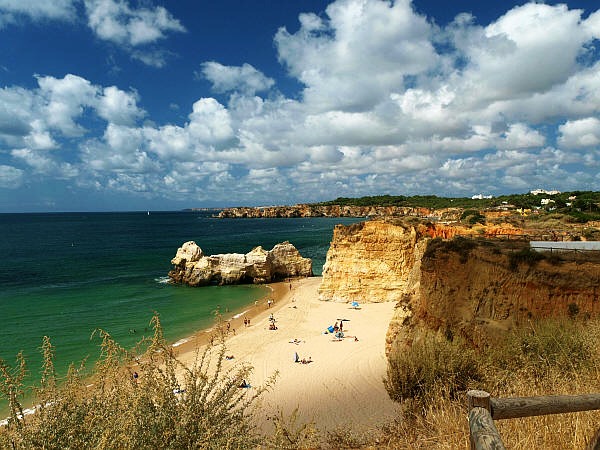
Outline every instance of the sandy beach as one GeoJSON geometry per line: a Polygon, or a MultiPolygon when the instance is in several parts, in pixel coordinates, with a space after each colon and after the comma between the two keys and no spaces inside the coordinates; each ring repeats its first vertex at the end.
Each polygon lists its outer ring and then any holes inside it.
{"type": "MultiPolygon", "coordinates": [[[[269,423],[266,418],[280,411],[289,416],[297,407],[301,421],[314,421],[320,430],[352,425],[353,429],[380,425],[395,414],[396,406],[388,397],[382,381],[386,373],[386,361],[384,353],[385,335],[394,310],[394,303],[362,304],[356,310],[347,303],[319,302],[317,290],[322,278],[314,277],[271,285],[273,305],[269,308],[265,299],[247,311],[247,317],[251,317],[250,326],[244,327],[243,315],[231,320],[231,331],[226,342],[228,355],[234,355],[234,360],[225,361],[226,369],[248,362],[255,369],[249,381],[253,386],[259,386],[275,372],[279,373],[274,389],[262,396],[260,425],[267,432],[269,423]],[[343,318],[345,339],[335,340],[333,334],[324,334],[326,328],[343,318]],[[275,317],[277,330],[269,330],[269,314],[275,317]],[[296,352],[300,359],[312,359],[311,364],[294,363],[296,352]]],[[[198,340],[193,339],[178,347],[178,355],[182,361],[192,361],[198,340]]]]}

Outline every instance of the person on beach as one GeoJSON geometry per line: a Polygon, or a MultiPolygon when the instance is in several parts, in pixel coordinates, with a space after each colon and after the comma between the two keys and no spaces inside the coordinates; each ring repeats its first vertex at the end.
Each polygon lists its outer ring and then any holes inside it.
{"type": "Polygon", "coordinates": [[[299,356],[297,352],[295,352],[294,362],[296,363],[300,362],[300,360],[299,356]]]}
{"type": "Polygon", "coordinates": [[[229,333],[231,325],[228,321],[227,326],[227,332],[229,333]]]}
{"type": "Polygon", "coordinates": [[[343,330],[343,321],[340,321],[339,330],[341,333],[343,330]]]}
{"type": "Polygon", "coordinates": [[[272,303],[272,301],[270,298],[267,303],[268,304],[268,308],[270,308],[272,303]]]}
{"type": "Polygon", "coordinates": [[[139,376],[137,372],[135,371],[134,371],[132,376],[135,383],[136,382],[137,384],[139,376]]]}

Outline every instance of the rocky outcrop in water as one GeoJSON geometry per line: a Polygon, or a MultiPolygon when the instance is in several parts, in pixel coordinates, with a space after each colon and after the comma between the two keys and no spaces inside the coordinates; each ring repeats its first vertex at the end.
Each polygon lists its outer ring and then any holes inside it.
{"type": "Polygon", "coordinates": [[[171,261],[174,267],[168,274],[172,282],[186,284],[192,286],[202,286],[212,284],[236,284],[249,283],[260,284],[290,277],[303,277],[312,276],[312,259],[302,257],[296,248],[290,243],[286,242],[275,245],[269,252],[258,246],[246,254],[221,254],[206,256],[194,241],[188,241],[179,248],[175,256],[171,261]]]}

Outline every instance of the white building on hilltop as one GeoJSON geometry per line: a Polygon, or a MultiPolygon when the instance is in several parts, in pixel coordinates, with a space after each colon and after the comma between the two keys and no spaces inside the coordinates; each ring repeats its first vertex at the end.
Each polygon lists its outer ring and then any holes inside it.
{"type": "Polygon", "coordinates": [[[556,190],[550,190],[538,189],[534,189],[536,190],[531,190],[530,193],[534,195],[544,194],[547,195],[556,195],[561,193],[560,191],[556,190]]]}
{"type": "Polygon", "coordinates": [[[484,196],[484,195],[480,193],[472,196],[471,199],[475,200],[480,199],[478,200],[486,199],[490,199],[494,197],[492,195],[488,195],[484,196]]]}

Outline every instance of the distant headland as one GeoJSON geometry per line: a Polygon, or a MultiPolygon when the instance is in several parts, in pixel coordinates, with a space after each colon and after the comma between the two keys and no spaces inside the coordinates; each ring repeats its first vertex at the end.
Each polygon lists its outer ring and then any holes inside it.
{"type": "Polygon", "coordinates": [[[221,209],[201,208],[191,208],[190,211],[214,211],[213,216],[219,218],[290,218],[313,217],[399,217],[412,216],[437,221],[470,221],[474,223],[486,218],[501,217],[535,217],[551,215],[555,219],[570,223],[584,223],[600,220],[600,192],[590,191],[579,191],[561,192],[554,190],[535,189],[527,193],[496,196],[478,194],[471,197],[439,197],[435,195],[398,196],[386,195],[351,198],[341,197],[327,202],[299,204],[288,206],[235,207],[221,209]]]}

